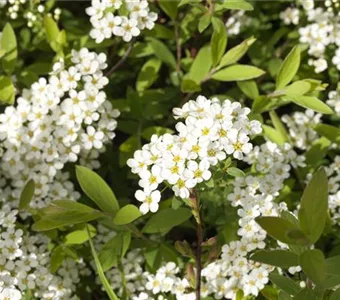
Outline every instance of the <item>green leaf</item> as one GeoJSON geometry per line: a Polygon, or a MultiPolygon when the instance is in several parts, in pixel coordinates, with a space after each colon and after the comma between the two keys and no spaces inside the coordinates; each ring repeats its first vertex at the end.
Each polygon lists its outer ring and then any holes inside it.
{"type": "Polygon", "coordinates": [[[301,230],[307,235],[311,242],[311,243],[315,243],[319,238],[323,231],[325,224],[327,216],[328,206],[328,182],[327,175],[324,169],[320,168],[314,175],[308,184],[303,193],[301,200],[301,204],[298,213],[300,224],[301,230]]]}
{"type": "Polygon", "coordinates": [[[326,269],[327,277],[325,281],[318,287],[325,289],[333,288],[334,287],[340,284],[340,255],[336,256],[334,256],[327,259],[326,260],[326,269]]]}
{"type": "Polygon", "coordinates": [[[292,299],[297,300],[318,300],[318,298],[316,294],[310,289],[306,288],[302,290],[292,299]]]}
{"type": "Polygon", "coordinates": [[[274,110],[273,110],[269,112],[270,117],[273,124],[275,128],[280,135],[282,140],[285,142],[289,142],[289,135],[284,125],[281,120],[278,116],[274,110]]]}
{"type": "Polygon", "coordinates": [[[259,91],[256,82],[253,80],[249,80],[247,81],[243,81],[237,82],[238,87],[239,87],[244,94],[251,99],[255,100],[259,95],[259,91]]]}
{"type": "Polygon", "coordinates": [[[51,254],[50,261],[50,270],[52,274],[56,272],[61,266],[64,259],[66,255],[64,249],[63,250],[63,245],[60,245],[53,249],[53,250],[51,254]]]}
{"type": "Polygon", "coordinates": [[[285,268],[293,266],[298,266],[299,264],[299,256],[296,254],[292,252],[285,250],[272,250],[268,251],[266,250],[262,250],[257,252],[251,256],[251,260],[252,260],[274,266],[279,267],[285,268]]]}
{"type": "Polygon", "coordinates": [[[88,236],[87,225],[88,227],[92,238],[93,237],[96,235],[96,228],[89,224],[83,224],[75,230],[67,234],[64,238],[64,244],[69,245],[73,245],[82,244],[89,240],[89,234],[88,236]]]}
{"type": "Polygon", "coordinates": [[[4,104],[11,105],[14,103],[15,99],[15,89],[10,77],[4,76],[0,76],[0,104],[4,104]]]}
{"type": "Polygon", "coordinates": [[[213,32],[211,40],[211,50],[212,62],[213,66],[216,66],[220,61],[226,49],[227,43],[227,31],[224,23],[219,18],[213,17],[212,20],[213,28],[213,32]]]}
{"type": "Polygon", "coordinates": [[[311,249],[313,250],[307,250],[303,253],[301,254],[299,259],[300,261],[300,265],[304,273],[316,284],[321,284],[325,281],[326,277],[326,262],[323,254],[320,250],[316,249],[311,249]]]}
{"type": "Polygon", "coordinates": [[[76,175],[80,185],[82,189],[88,197],[96,203],[100,209],[106,212],[114,215],[119,209],[119,205],[117,200],[114,194],[110,188],[106,183],[99,175],[87,168],[82,166],[76,166],[76,175]]]}
{"type": "Polygon", "coordinates": [[[191,213],[190,209],[184,208],[179,208],[175,210],[171,208],[161,210],[151,216],[147,223],[144,227],[142,231],[146,233],[156,233],[167,232],[172,228],[183,223],[191,217],[191,213]]]}
{"type": "Polygon", "coordinates": [[[335,291],[334,291],[329,299],[330,300],[339,300],[340,298],[340,288],[339,288],[335,291]]]}
{"type": "Polygon", "coordinates": [[[304,81],[296,81],[286,87],[285,86],[284,92],[289,96],[301,96],[307,93],[311,90],[312,85],[308,82],[304,81]]]}
{"type": "Polygon", "coordinates": [[[209,46],[205,46],[200,49],[192,64],[189,72],[188,79],[192,79],[194,81],[198,84],[202,82],[202,80],[206,77],[210,70],[212,65],[211,50],[210,46],[208,45],[209,46]]]}
{"type": "Polygon", "coordinates": [[[244,55],[248,50],[250,46],[254,43],[256,39],[252,37],[250,37],[244,41],[240,44],[234,47],[227,51],[225,55],[222,58],[220,63],[218,67],[221,68],[228,65],[231,65],[239,61],[244,55]]]}
{"type": "Polygon", "coordinates": [[[35,183],[33,179],[32,179],[27,182],[22,191],[20,196],[19,207],[20,210],[27,208],[34,195],[35,187],[35,183]]]}
{"type": "Polygon", "coordinates": [[[165,44],[158,40],[153,38],[149,38],[147,39],[153,50],[156,57],[166,64],[170,66],[171,68],[176,69],[176,60],[173,54],[167,47],[165,44]]]}
{"type": "Polygon", "coordinates": [[[240,81],[247,80],[259,77],[265,73],[264,71],[256,67],[248,65],[243,65],[237,64],[239,65],[233,65],[219,71],[218,71],[212,75],[212,79],[214,79],[220,81],[228,82],[229,81],[240,81]]]}
{"type": "Polygon", "coordinates": [[[88,231],[89,241],[91,249],[92,255],[94,259],[96,267],[99,277],[108,296],[110,300],[119,300],[119,299],[111,288],[111,287],[106,277],[102,268],[101,264],[94,246],[92,241],[90,231],[88,231]]]}
{"type": "Polygon", "coordinates": [[[283,62],[278,73],[276,80],[276,90],[281,89],[283,88],[292,81],[298,70],[300,65],[300,50],[299,46],[295,46],[288,55],[283,62]]]}
{"type": "Polygon", "coordinates": [[[328,150],[331,145],[331,141],[324,137],[322,137],[313,142],[313,143],[309,150],[307,151],[305,155],[306,159],[306,164],[309,165],[316,166],[325,156],[328,150]]]}
{"type": "Polygon", "coordinates": [[[119,210],[114,218],[114,223],[117,225],[123,225],[131,223],[137,219],[142,215],[138,208],[136,206],[129,204],[123,207],[119,210]]]}
{"type": "Polygon", "coordinates": [[[275,274],[270,274],[269,277],[270,281],[274,283],[276,285],[283,291],[290,295],[296,295],[301,290],[298,284],[296,283],[291,279],[287,277],[281,275],[275,274]]]}
{"type": "MultiPolygon", "coordinates": [[[[11,75],[15,69],[18,52],[17,49],[17,42],[16,38],[15,33],[10,23],[7,23],[4,27],[2,32],[1,41],[0,47],[1,51],[4,51],[1,58],[3,70],[9,75],[11,75]]],[[[2,87],[1,83],[0,87],[2,87]]],[[[1,94],[1,89],[0,92],[1,94]]]]}
{"type": "Polygon", "coordinates": [[[280,291],[279,295],[278,296],[278,300],[290,300],[292,299],[290,295],[283,291],[280,291]]]}
{"type": "Polygon", "coordinates": [[[283,146],[285,142],[285,139],[279,131],[271,127],[266,125],[262,125],[263,133],[266,138],[272,142],[273,142],[281,146],[283,146]]]}
{"type": "Polygon", "coordinates": [[[190,79],[188,79],[184,77],[181,84],[181,91],[185,93],[191,93],[200,91],[201,89],[200,85],[197,82],[190,79]]]}
{"type": "Polygon", "coordinates": [[[169,16],[171,20],[175,20],[177,16],[178,10],[178,5],[177,1],[161,1],[158,3],[162,10],[169,16]]]}
{"type": "Polygon", "coordinates": [[[60,32],[57,24],[51,16],[46,15],[44,19],[44,24],[47,41],[50,43],[56,41],[58,37],[60,32]]]}
{"type": "Polygon", "coordinates": [[[255,220],[264,230],[266,230],[269,235],[278,240],[282,242],[287,244],[300,245],[308,245],[310,242],[300,229],[294,224],[285,219],[278,217],[260,217],[255,220]]]}
{"type": "Polygon", "coordinates": [[[101,263],[103,270],[106,271],[113,267],[117,265],[119,261],[125,254],[127,250],[131,240],[131,233],[129,232],[122,232],[120,233],[119,233],[108,241],[100,250],[98,254],[99,259],[101,263]]]}
{"type": "Polygon", "coordinates": [[[232,176],[235,177],[244,177],[245,175],[245,173],[241,170],[235,167],[230,167],[227,169],[227,173],[232,176]]]}
{"type": "Polygon", "coordinates": [[[138,75],[136,83],[136,90],[139,91],[143,91],[148,88],[157,80],[159,71],[162,63],[159,59],[155,58],[151,58],[143,65],[138,75]]]}
{"type": "Polygon", "coordinates": [[[200,33],[204,32],[205,29],[209,26],[211,22],[212,16],[210,13],[207,13],[203,15],[200,19],[198,25],[198,30],[200,33]]]}
{"type": "Polygon", "coordinates": [[[222,3],[224,4],[219,4],[223,7],[227,9],[234,10],[244,10],[249,11],[253,10],[253,6],[248,2],[244,0],[236,0],[238,1],[232,0],[226,0],[222,3]]]}
{"type": "Polygon", "coordinates": [[[329,140],[335,143],[340,144],[340,129],[334,126],[333,126],[326,124],[317,124],[313,129],[319,134],[322,136],[326,137],[329,140]]]}
{"type": "Polygon", "coordinates": [[[323,114],[332,114],[333,110],[326,104],[324,102],[313,96],[290,96],[290,99],[296,104],[305,108],[315,110],[313,111],[319,112],[323,114]]]}

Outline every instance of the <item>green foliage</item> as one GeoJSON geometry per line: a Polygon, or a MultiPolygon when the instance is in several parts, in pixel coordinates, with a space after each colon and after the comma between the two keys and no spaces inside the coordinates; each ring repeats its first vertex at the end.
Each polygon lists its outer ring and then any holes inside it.
{"type": "Polygon", "coordinates": [[[118,202],[114,194],[110,188],[101,177],[94,172],[87,168],[82,166],[76,166],[76,172],[77,178],[82,189],[89,198],[95,202],[102,211],[115,215],[119,208],[118,202]]]}
{"type": "MultiPolygon", "coordinates": [[[[2,66],[4,71],[9,75],[11,75],[15,69],[18,52],[17,49],[17,42],[16,38],[15,33],[10,23],[7,23],[3,29],[2,33],[0,49],[2,54],[1,57],[2,66]]],[[[12,105],[13,101],[12,100],[11,102],[6,102],[12,105]]],[[[0,88],[2,86],[1,82],[0,84],[0,88]]]]}
{"type": "Polygon", "coordinates": [[[22,191],[20,196],[19,209],[24,209],[28,207],[34,195],[35,188],[35,184],[33,180],[32,179],[27,182],[22,191]]]}

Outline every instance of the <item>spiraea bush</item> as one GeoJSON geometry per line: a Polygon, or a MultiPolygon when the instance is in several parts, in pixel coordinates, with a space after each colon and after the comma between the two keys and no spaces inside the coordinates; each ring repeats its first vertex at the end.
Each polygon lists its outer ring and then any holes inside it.
{"type": "Polygon", "coordinates": [[[103,0],[81,1],[0,0],[0,300],[88,300],[92,299],[129,300],[205,300],[222,299],[245,300],[340,300],[340,94],[338,85],[340,68],[340,2],[336,0],[257,1],[253,0],[103,0]]]}

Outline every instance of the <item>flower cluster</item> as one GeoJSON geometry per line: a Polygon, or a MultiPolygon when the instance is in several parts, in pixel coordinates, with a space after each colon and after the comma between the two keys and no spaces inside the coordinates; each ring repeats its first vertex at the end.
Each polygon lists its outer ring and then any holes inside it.
{"type": "Polygon", "coordinates": [[[300,22],[302,26],[299,28],[300,42],[308,45],[308,53],[312,58],[308,60],[308,64],[314,67],[317,74],[326,70],[330,61],[340,70],[340,16],[333,8],[332,4],[337,3],[337,1],[325,1],[321,6],[317,6],[314,2],[314,0],[309,0],[300,2],[303,7],[301,14],[305,14],[307,18],[307,23],[304,23],[304,18],[301,17],[297,8],[290,7],[280,14],[281,20],[282,18],[285,24],[292,24],[296,25],[300,22]],[[329,61],[327,55],[327,49],[331,49],[334,44],[337,49],[329,61]]]}
{"type": "Polygon", "coordinates": [[[316,132],[312,127],[316,125],[320,122],[322,115],[313,111],[308,109],[304,112],[294,112],[291,116],[287,115],[282,115],[282,121],[286,124],[288,128],[291,141],[293,146],[298,148],[302,150],[308,150],[311,146],[314,141],[318,138],[318,134],[316,132]]]}
{"type": "MultiPolygon", "coordinates": [[[[22,225],[18,227],[18,211],[12,208],[5,203],[0,210],[0,245],[1,249],[0,256],[0,299],[20,300],[29,290],[35,298],[42,299],[52,299],[67,300],[76,299],[74,293],[76,289],[76,285],[80,280],[80,276],[84,269],[82,261],[78,263],[70,259],[65,259],[57,273],[53,274],[50,271],[50,251],[48,248],[48,238],[39,234],[32,235],[24,230],[22,225]]],[[[3,203],[6,199],[1,199],[3,203]]]]}
{"type": "Polygon", "coordinates": [[[31,86],[31,90],[24,90],[22,96],[18,98],[16,107],[11,106],[6,108],[4,113],[0,115],[0,141],[3,141],[3,154],[0,161],[0,165],[5,179],[9,180],[13,191],[12,196],[17,198],[26,181],[30,178],[35,181],[35,201],[31,204],[35,207],[42,207],[49,203],[51,198],[63,198],[67,196],[74,199],[78,197],[77,193],[72,192],[74,186],[67,180],[69,175],[61,172],[64,165],[69,162],[76,162],[80,157],[80,162],[94,167],[100,165],[96,159],[101,151],[105,149],[103,145],[115,136],[116,120],[119,114],[107,99],[103,87],[109,82],[102,72],[106,65],[106,56],[102,54],[96,54],[84,48],[78,52],[72,51],[72,59],[73,65],[66,69],[62,61],[57,63],[53,67],[53,73],[48,79],[42,78],[31,86]]]}
{"type": "Polygon", "coordinates": [[[157,189],[162,182],[171,185],[175,195],[181,198],[189,198],[190,190],[200,183],[210,179],[211,175],[210,167],[225,159],[229,155],[237,159],[241,159],[252,150],[249,135],[261,133],[260,123],[255,120],[249,121],[248,115],[251,109],[242,107],[240,103],[227,100],[222,102],[216,98],[210,99],[200,96],[195,100],[188,101],[182,108],[174,108],[175,119],[185,118],[184,122],[177,122],[176,127],[178,134],[173,135],[167,134],[158,137],[152,136],[151,143],[144,145],[142,149],[136,151],[133,158],[126,162],[140,178],[139,185],[144,189],[136,191],[135,197],[142,203],[140,209],[142,213],[157,212],[161,194],[157,189]]]}
{"type": "Polygon", "coordinates": [[[237,35],[241,32],[242,27],[244,27],[248,26],[250,22],[250,18],[244,14],[246,13],[242,10],[232,14],[228,19],[225,24],[225,25],[227,29],[228,36],[232,36],[237,35]]]}
{"type": "Polygon", "coordinates": [[[337,116],[340,116],[340,95],[338,90],[333,90],[335,91],[330,91],[328,95],[328,100],[326,102],[329,106],[333,108],[334,111],[337,116]]]}
{"type": "MultiPolygon", "coordinates": [[[[41,25],[43,21],[44,15],[47,13],[46,8],[46,4],[38,0],[34,1],[30,0],[0,0],[0,8],[8,15],[10,19],[15,20],[22,16],[27,22],[27,26],[31,28],[36,26],[37,30],[41,25]]],[[[61,8],[55,8],[53,14],[54,19],[57,20],[59,19],[61,12],[61,8]]]]}
{"type": "Polygon", "coordinates": [[[157,19],[157,14],[150,11],[149,4],[147,0],[119,0],[115,1],[103,0],[92,0],[91,7],[87,8],[86,12],[90,17],[90,21],[93,27],[89,35],[98,43],[101,43],[104,39],[108,39],[115,35],[121,37],[125,42],[129,42],[134,37],[136,37],[141,34],[141,30],[147,29],[151,30],[154,26],[157,19]],[[127,15],[120,15],[122,4],[127,9],[127,15]]]}

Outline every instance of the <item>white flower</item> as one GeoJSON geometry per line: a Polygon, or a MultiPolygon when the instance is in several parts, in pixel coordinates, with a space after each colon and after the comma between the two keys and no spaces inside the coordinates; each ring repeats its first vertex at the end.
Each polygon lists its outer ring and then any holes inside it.
{"type": "Polygon", "coordinates": [[[150,210],[153,214],[154,213],[158,210],[159,206],[159,203],[161,196],[160,192],[158,190],[154,191],[147,191],[137,190],[135,194],[135,196],[138,201],[143,202],[140,207],[140,211],[144,214],[148,213],[150,210]]]}

